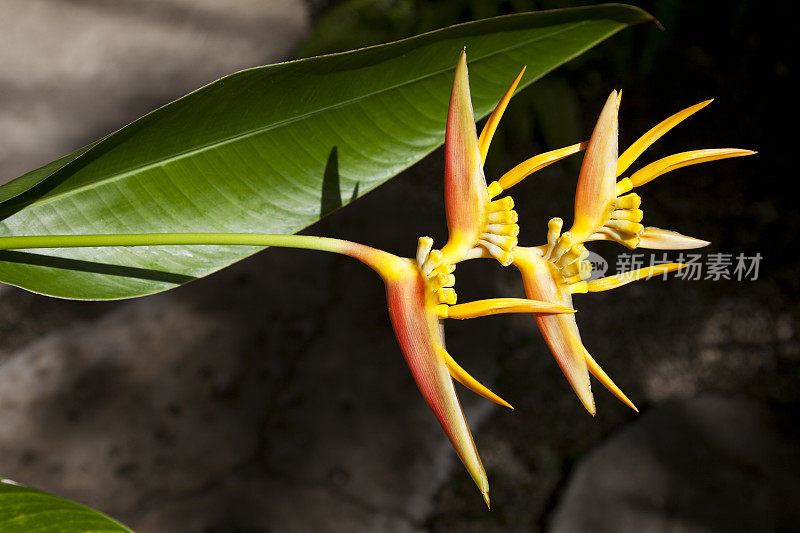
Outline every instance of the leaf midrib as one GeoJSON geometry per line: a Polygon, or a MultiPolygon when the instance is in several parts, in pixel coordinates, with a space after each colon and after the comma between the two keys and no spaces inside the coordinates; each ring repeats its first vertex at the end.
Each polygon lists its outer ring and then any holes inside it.
{"type": "MultiPolygon", "coordinates": [[[[210,143],[149,163],[118,172],[103,179],[80,186],[31,202],[30,207],[43,205],[78,192],[90,189],[116,181],[137,173],[161,166],[180,159],[272,130],[292,123],[301,121],[324,112],[345,107],[374,96],[392,91],[405,86],[433,77],[454,69],[450,67],[382,89],[378,91],[319,109],[259,128],[232,136],[210,143]]],[[[565,28],[519,42],[513,45],[477,58],[469,62],[474,64],[495,56],[527,45],[538,40],[545,39],[574,29],[589,22],[584,20],[571,23],[565,28]]]]}

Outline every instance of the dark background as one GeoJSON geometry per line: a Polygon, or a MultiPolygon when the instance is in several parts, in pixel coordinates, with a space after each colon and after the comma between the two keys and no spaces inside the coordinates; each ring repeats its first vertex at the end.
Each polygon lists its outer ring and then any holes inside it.
{"type": "MultiPolygon", "coordinates": [[[[620,147],[624,147],[664,117],[709,97],[717,100],[644,153],[638,166],[670,154],[698,148],[737,147],[759,150],[756,156],[688,167],[660,178],[641,189],[645,223],[713,241],[704,252],[763,256],[757,281],[645,281],[610,292],[575,297],[582,337],[592,354],[642,411],[636,415],[595,384],[598,413],[593,419],[580,406],[529,317],[505,316],[448,325],[448,349],[462,365],[517,407],[509,412],[459,390],[490,480],[493,509],[489,512],[419,396],[391,335],[381,283],[356,262],[299,251],[268,251],[198,283],[139,301],[104,304],[62,302],[7,288],[0,297],[0,463],[0,474],[101,508],[141,531],[243,532],[284,531],[795,531],[798,524],[800,459],[797,409],[800,404],[796,240],[798,218],[789,159],[797,149],[788,121],[793,112],[795,28],[789,3],[664,1],[636,2],[662,22],[625,30],[513,98],[485,166],[490,180],[530,155],[586,139],[609,91],[622,87],[620,147]]],[[[143,1],[155,21],[218,39],[236,40],[242,62],[171,73],[161,61],[156,84],[144,77],[128,101],[106,101],[119,114],[108,119],[92,114],[83,130],[73,125],[59,142],[24,161],[32,167],[77,147],[204,82],[242,66],[368,45],[494,14],[591,4],[589,2],[468,2],[383,1],[302,3],[301,21],[290,27],[279,18],[189,17],[206,9],[176,1],[176,13],[165,13],[143,1]],[[264,27],[293,32],[281,47],[258,53],[264,27]]],[[[350,239],[409,256],[422,233],[444,242],[442,150],[305,232],[350,239]]],[[[522,244],[541,244],[549,217],[561,216],[570,221],[579,157],[537,173],[513,191],[523,227],[522,244]]],[[[484,260],[458,266],[459,300],[523,293],[517,272],[484,260]]],[[[75,90],[77,104],[99,98],[90,85],[78,88],[54,82],[41,99],[75,90]]],[[[24,76],[2,83],[5,102],[31,94],[24,76]]],[[[106,1],[67,2],[89,14],[117,9],[106,1]]],[[[592,246],[614,265],[619,246],[592,246]]],[[[202,62],[201,57],[177,54],[174,63],[202,62]]],[[[145,55],[137,68],[146,73],[154,62],[145,55]]]]}

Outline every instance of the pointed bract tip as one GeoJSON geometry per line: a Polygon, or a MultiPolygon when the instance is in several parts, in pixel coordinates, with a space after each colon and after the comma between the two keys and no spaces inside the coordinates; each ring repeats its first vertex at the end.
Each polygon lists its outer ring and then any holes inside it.
{"type": "Polygon", "coordinates": [[[490,390],[479,382],[462,368],[445,349],[439,347],[439,352],[442,356],[449,373],[451,377],[475,393],[493,402],[508,408],[514,409],[509,403],[490,390]]]}
{"type": "Polygon", "coordinates": [[[640,236],[639,248],[660,249],[666,250],[689,249],[701,248],[709,245],[710,241],[690,237],[673,231],[660,229],[655,227],[646,227],[640,236]]]}
{"type": "Polygon", "coordinates": [[[490,500],[489,496],[488,491],[484,492],[483,491],[482,495],[488,509],[492,508],[491,507],[490,504],[490,500]]]}
{"type": "Polygon", "coordinates": [[[610,206],[616,196],[616,182],[618,162],[618,113],[617,108],[618,94],[616,90],[611,92],[604,105],[593,131],[581,165],[575,197],[575,216],[571,231],[581,242],[603,224],[610,206]]]}
{"type": "MultiPolygon", "coordinates": [[[[584,407],[589,413],[590,415],[594,417],[596,413],[596,407],[591,389],[588,389],[588,394],[582,395],[578,394],[579,399],[584,407]]],[[[577,389],[575,392],[577,393],[577,389]]]]}
{"type": "Polygon", "coordinates": [[[588,368],[591,374],[605,387],[615,396],[625,404],[638,413],[639,412],[637,408],[633,403],[620,389],[592,357],[584,345],[583,349],[584,353],[584,357],[587,363],[588,368]]]}

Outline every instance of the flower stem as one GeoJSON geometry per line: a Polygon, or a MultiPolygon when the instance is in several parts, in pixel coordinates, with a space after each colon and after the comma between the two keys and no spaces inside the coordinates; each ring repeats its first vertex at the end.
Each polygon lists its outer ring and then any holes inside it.
{"type": "Polygon", "coordinates": [[[398,258],[389,253],[353,242],[332,238],[312,236],[246,233],[142,233],[140,234],[106,234],[11,236],[0,237],[0,250],[13,249],[99,247],[214,245],[269,246],[289,248],[299,248],[330,252],[347,255],[363,262],[380,273],[381,263],[398,258]]]}
{"type": "Polygon", "coordinates": [[[176,245],[230,245],[273,246],[297,248],[305,248],[324,251],[339,251],[345,241],[323,237],[241,233],[145,233],[143,234],[99,234],[77,235],[47,235],[0,237],[0,249],[58,248],[71,247],[147,246],[176,245]]]}

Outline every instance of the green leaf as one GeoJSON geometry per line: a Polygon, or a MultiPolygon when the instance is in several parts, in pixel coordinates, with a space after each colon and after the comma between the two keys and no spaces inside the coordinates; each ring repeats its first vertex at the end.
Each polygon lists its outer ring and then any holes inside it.
{"type": "MultiPolygon", "coordinates": [[[[92,145],[83,154],[74,154],[0,187],[0,235],[178,232],[226,232],[295,233],[420,160],[443,142],[450,88],[458,53],[467,46],[475,116],[486,116],[523,65],[528,64],[522,87],[629,25],[652,19],[646,12],[628,5],[601,6],[505,16],[454,26],[385,45],[247,70],[225,77],[147,115],[92,145]]],[[[49,295],[80,299],[109,299],[133,297],[158,292],[213,272],[260,250],[254,247],[169,247],[70,249],[0,252],[0,281],[49,295]]]]}
{"type": "Polygon", "coordinates": [[[4,533],[27,533],[35,531],[42,533],[133,533],[130,529],[105,515],[86,506],[27,487],[17,485],[6,480],[0,480],[0,530],[4,533]]]}

